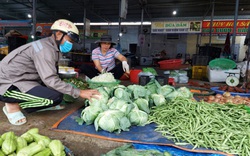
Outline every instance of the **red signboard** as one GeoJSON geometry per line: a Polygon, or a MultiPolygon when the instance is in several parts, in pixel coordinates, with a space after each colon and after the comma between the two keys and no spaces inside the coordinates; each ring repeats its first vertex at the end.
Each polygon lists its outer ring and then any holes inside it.
{"type": "MultiPolygon", "coordinates": [[[[228,33],[232,34],[233,32],[234,24],[234,20],[214,20],[213,23],[212,30],[212,34],[224,34],[226,35],[228,33]]],[[[246,35],[248,29],[249,23],[250,25],[250,20],[237,20],[236,25],[236,35],[246,35]]],[[[209,34],[210,32],[210,21],[203,21],[202,24],[202,34],[209,34]]]]}

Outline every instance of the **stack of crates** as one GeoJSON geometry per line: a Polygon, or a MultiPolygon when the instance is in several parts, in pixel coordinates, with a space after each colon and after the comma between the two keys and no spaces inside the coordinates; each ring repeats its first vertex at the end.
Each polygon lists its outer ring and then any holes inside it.
{"type": "Polygon", "coordinates": [[[207,79],[207,64],[208,66],[210,59],[211,61],[211,57],[210,56],[206,56],[194,54],[192,57],[192,79],[202,80],[207,79]]]}
{"type": "Polygon", "coordinates": [[[211,57],[209,56],[205,56],[201,55],[193,54],[192,59],[192,65],[197,66],[207,66],[208,65],[210,60],[211,60],[211,57]]]}

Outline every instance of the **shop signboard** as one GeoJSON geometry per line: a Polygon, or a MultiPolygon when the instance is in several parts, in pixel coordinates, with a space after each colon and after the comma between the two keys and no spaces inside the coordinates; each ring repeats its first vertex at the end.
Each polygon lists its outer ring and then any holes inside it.
{"type": "MultiPolygon", "coordinates": [[[[232,34],[233,33],[234,25],[234,20],[213,20],[212,33],[214,35],[226,35],[228,33],[232,34]]],[[[237,20],[236,25],[236,35],[246,35],[248,29],[249,23],[250,25],[250,20],[237,20]]],[[[210,33],[210,21],[204,20],[202,23],[202,35],[209,35],[210,33]]]]}
{"type": "Polygon", "coordinates": [[[152,22],[151,25],[151,33],[201,33],[202,22],[200,21],[165,21],[163,22],[152,22]]]}
{"type": "Polygon", "coordinates": [[[27,27],[31,26],[31,20],[0,20],[0,27],[27,27]]]}

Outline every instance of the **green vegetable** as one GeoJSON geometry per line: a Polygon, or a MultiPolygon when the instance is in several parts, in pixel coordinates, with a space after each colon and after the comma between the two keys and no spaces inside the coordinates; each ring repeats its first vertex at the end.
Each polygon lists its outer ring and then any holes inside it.
{"type": "Polygon", "coordinates": [[[32,135],[30,134],[38,134],[39,133],[39,129],[37,128],[32,128],[30,129],[21,135],[21,137],[25,139],[28,144],[32,142],[33,142],[34,139],[32,135]]]}
{"type": "Polygon", "coordinates": [[[60,140],[52,140],[49,145],[49,147],[52,152],[54,156],[61,156],[66,155],[65,150],[64,152],[65,147],[64,146],[60,140]]]}
{"type": "Polygon", "coordinates": [[[157,91],[157,93],[162,95],[166,98],[167,95],[175,90],[175,88],[169,85],[163,85],[165,86],[161,86],[157,91]]]}
{"type": "Polygon", "coordinates": [[[176,90],[179,92],[179,96],[180,96],[187,98],[191,98],[189,99],[193,98],[193,93],[191,93],[190,89],[189,89],[186,87],[181,87],[176,90]]]}
{"type": "Polygon", "coordinates": [[[38,143],[40,140],[40,144],[44,144],[45,147],[49,147],[48,146],[51,140],[49,137],[41,135],[42,134],[31,133],[33,134],[31,134],[34,139],[34,141],[38,143]]]}
{"type": "Polygon", "coordinates": [[[116,82],[116,80],[113,75],[112,73],[108,72],[107,73],[99,74],[99,75],[92,78],[91,81],[94,82],[116,82]]]}
{"type": "Polygon", "coordinates": [[[2,150],[4,154],[8,155],[12,153],[16,150],[17,146],[16,144],[17,144],[15,139],[8,138],[10,139],[5,139],[2,145],[2,150]]]}
{"type": "Polygon", "coordinates": [[[198,147],[210,148],[215,150],[219,150],[231,154],[241,155],[243,156],[250,155],[250,115],[243,109],[235,105],[224,104],[224,105],[213,103],[214,104],[209,104],[203,101],[199,102],[183,97],[179,97],[171,101],[167,102],[167,104],[155,107],[151,110],[151,113],[149,118],[149,122],[153,122],[157,124],[155,131],[162,133],[162,135],[174,141],[177,145],[181,145],[190,144],[194,146],[193,150],[198,147]]]}
{"type": "Polygon", "coordinates": [[[39,129],[37,128],[32,128],[28,130],[27,133],[34,134],[38,134],[39,133],[39,129]]]}
{"type": "Polygon", "coordinates": [[[37,153],[38,153],[44,149],[46,148],[42,145],[34,142],[34,143],[31,144],[21,149],[17,154],[17,156],[32,156],[37,153]]]}
{"type": "Polygon", "coordinates": [[[86,124],[87,125],[93,124],[94,122],[94,121],[100,112],[103,112],[103,109],[101,107],[93,105],[86,107],[82,110],[81,115],[81,117],[86,124]]]}
{"type": "Polygon", "coordinates": [[[154,75],[158,75],[155,69],[150,67],[146,67],[148,68],[142,68],[143,72],[147,72],[146,73],[148,72],[154,75]]]}
{"type": "Polygon", "coordinates": [[[0,156],[5,156],[5,155],[1,149],[0,150],[0,156]]]}
{"type": "Polygon", "coordinates": [[[139,109],[147,113],[150,113],[149,104],[147,100],[142,98],[139,98],[134,101],[134,102],[138,107],[139,109]]]}
{"type": "MultiPolygon", "coordinates": [[[[114,149],[115,150],[112,150],[107,153],[102,155],[103,156],[164,156],[164,154],[157,150],[142,150],[134,149],[132,145],[133,144],[126,144],[124,145],[119,147],[114,149]]],[[[171,156],[170,154],[169,156],[171,156]]]]}
{"type": "Polygon", "coordinates": [[[128,130],[128,129],[131,125],[128,119],[122,111],[118,110],[106,110],[98,115],[94,122],[95,130],[98,131],[99,129],[100,128],[106,131],[111,132],[117,131],[119,134],[121,130],[128,130]]]}
{"type": "Polygon", "coordinates": [[[151,98],[153,99],[155,105],[158,106],[165,104],[166,104],[166,100],[164,96],[160,94],[151,94],[151,98]]]}
{"type": "Polygon", "coordinates": [[[21,135],[21,137],[25,139],[27,143],[29,143],[33,142],[33,138],[34,139],[30,133],[27,132],[21,135]]]}
{"type": "Polygon", "coordinates": [[[139,110],[136,106],[135,108],[131,110],[131,111],[128,115],[128,117],[132,125],[141,126],[143,126],[147,124],[148,118],[148,114],[143,111],[139,110]]]}
{"type": "Polygon", "coordinates": [[[109,100],[107,104],[110,110],[111,109],[117,109],[121,111],[126,115],[130,112],[133,107],[133,106],[132,104],[128,104],[128,102],[121,99],[119,99],[115,97],[114,97],[110,99],[109,100]]]}
{"type": "Polygon", "coordinates": [[[17,145],[16,152],[18,152],[23,148],[27,146],[27,141],[22,137],[17,137],[16,141],[17,139],[17,145]]]}
{"type": "Polygon", "coordinates": [[[51,152],[50,148],[45,148],[45,149],[41,151],[34,155],[35,156],[51,156],[52,154],[52,150],[51,152]]]}
{"type": "Polygon", "coordinates": [[[150,96],[150,91],[147,90],[144,86],[133,84],[134,85],[130,85],[126,87],[128,88],[131,93],[132,91],[132,95],[134,99],[141,98],[149,99],[148,98],[149,94],[150,96]]]}
{"type": "Polygon", "coordinates": [[[4,136],[5,139],[2,144],[2,150],[4,154],[8,155],[12,153],[16,150],[17,146],[17,144],[14,132],[11,131],[7,132],[1,136],[4,136]]]}
{"type": "Polygon", "coordinates": [[[152,78],[149,82],[150,83],[147,83],[144,87],[149,91],[150,91],[151,94],[157,93],[157,91],[161,86],[158,81],[152,78]]]}
{"type": "Polygon", "coordinates": [[[4,140],[0,137],[0,147],[1,147],[4,140]]]}
{"type": "Polygon", "coordinates": [[[15,133],[12,131],[7,131],[9,132],[4,132],[6,133],[2,134],[1,138],[4,140],[8,138],[8,139],[12,138],[11,139],[15,138],[15,133]]]}
{"type": "Polygon", "coordinates": [[[126,87],[123,87],[120,85],[114,89],[114,96],[119,99],[122,99],[126,101],[131,101],[131,94],[128,92],[126,87]]]}

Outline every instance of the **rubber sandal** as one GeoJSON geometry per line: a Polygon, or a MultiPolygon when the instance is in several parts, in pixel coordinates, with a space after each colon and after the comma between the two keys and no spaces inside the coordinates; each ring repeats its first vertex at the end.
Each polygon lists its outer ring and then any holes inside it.
{"type": "Polygon", "coordinates": [[[5,105],[3,108],[3,111],[11,124],[16,125],[22,125],[26,123],[27,122],[26,118],[21,111],[16,112],[12,113],[8,113],[5,105]],[[25,121],[21,122],[17,122],[22,119],[25,119],[25,121]]]}
{"type": "Polygon", "coordinates": [[[56,106],[50,107],[36,111],[39,112],[52,110],[61,110],[65,108],[65,106],[57,105],[56,106]]]}

